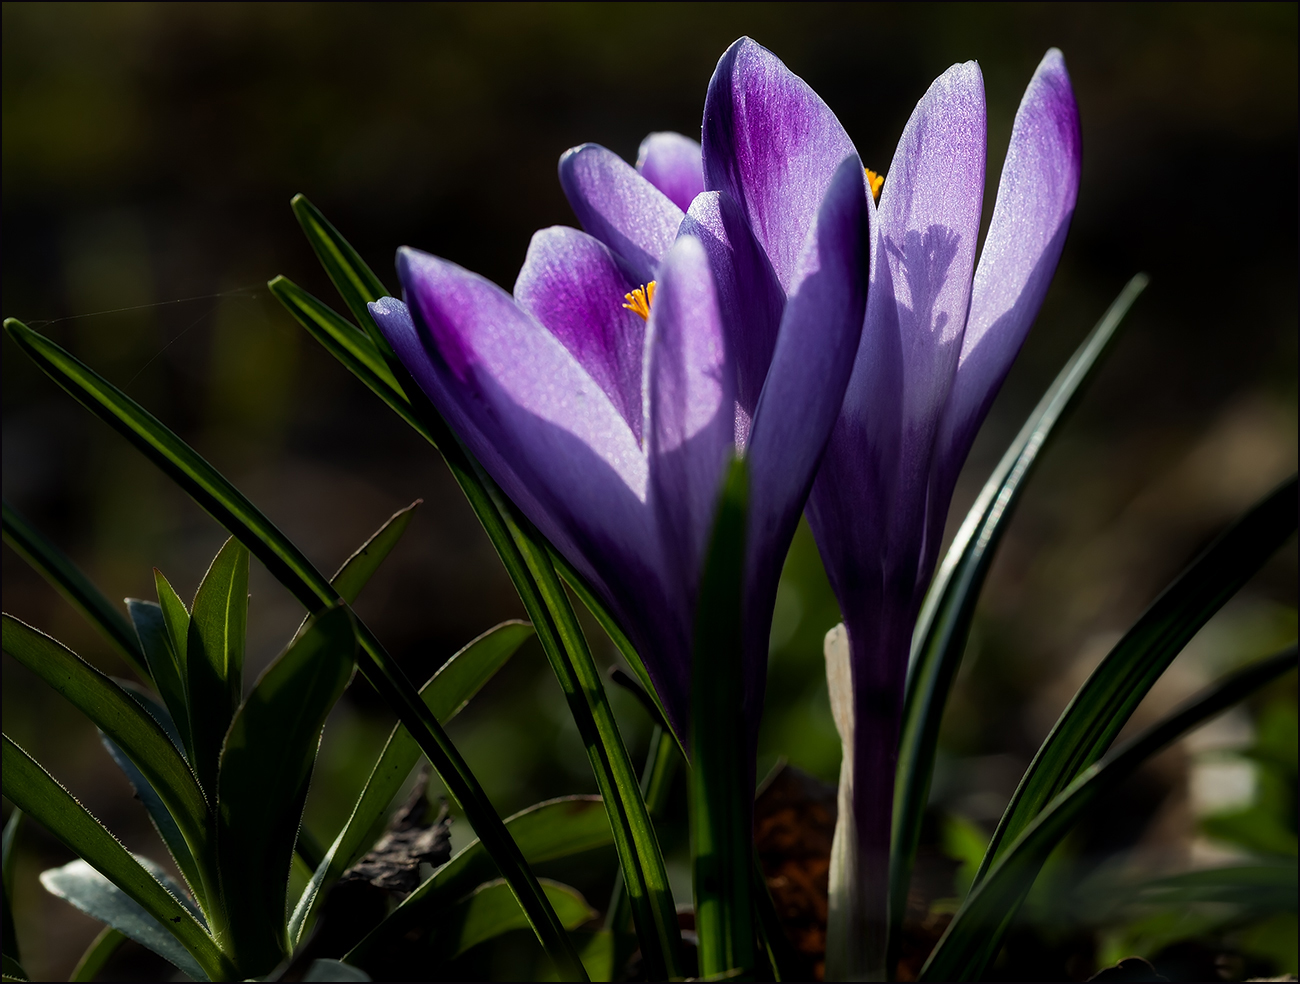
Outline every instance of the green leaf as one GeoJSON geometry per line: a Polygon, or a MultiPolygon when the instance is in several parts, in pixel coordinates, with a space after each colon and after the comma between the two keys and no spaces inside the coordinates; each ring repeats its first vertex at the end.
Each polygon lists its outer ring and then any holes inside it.
{"type": "Polygon", "coordinates": [[[82,955],[69,978],[73,982],[89,982],[94,980],[106,963],[127,938],[124,934],[110,926],[106,926],[96,937],[82,955]]]}
{"type": "Polygon", "coordinates": [[[130,758],[111,738],[101,733],[101,740],[109,754],[128,779],[181,873],[197,897],[204,898],[204,887],[202,870],[193,855],[178,824],[153,786],[130,758]]]}
{"type": "MultiPolygon", "coordinates": [[[[474,946],[512,930],[528,928],[527,921],[508,885],[501,878],[480,886],[453,908],[443,924],[435,928],[430,941],[433,950],[448,959],[458,956],[474,946]]],[[[545,891],[566,929],[574,929],[598,915],[576,889],[547,879],[541,879],[545,891]]]]}
{"type": "Polygon", "coordinates": [[[21,809],[15,807],[5,825],[2,840],[3,922],[1,929],[3,937],[0,941],[4,956],[18,964],[21,959],[13,917],[12,904],[14,897],[14,879],[17,856],[15,845],[23,817],[21,809]]]}
{"type": "Polygon", "coordinates": [[[633,766],[612,711],[602,679],[550,555],[539,534],[481,470],[476,470],[514,544],[517,554],[501,554],[509,569],[517,556],[527,569],[512,576],[563,692],[586,750],[613,829],[614,841],[639,937],[648,978],[681,977],[680,932],[662,851],[633,766]]]}
{"type": "Polygon", "coordinates": [[[3,504],[3,539],[96,627],[143,681],[151,681],[143,654],[131,626],[119,611],[72,561],[5,500],[3,504]]]}
{"type": "Polygon", "coordinates": [[[1134,888],[1133,903],[1180,908],[1197,903],[1210,903],[1230,905],[1264,915],[1280,912],[1296,912],[1298,885],[1296,864],[1292,863],[1243,865],[1193,871],[1148,881],[1134,888]]]}
{"type": "Polygon", "coordinates": [[[5,953],[2,958],[3,964],[3,981],[29,981],[30,978],[19,962],[5,953]]]}
{"type": "Polygon", "coordinates": [[[1005,932],[1046,859],[1082,816],[1105,794],[1113,791],[1154,754],[1189,731],[1296,667],[1296,647],[1290,649],[1231,674],[1084,770],[1041,811],[1008,846],[965,901],[921,971],[920,980],[951,981],[978,980],[999,949],[1005,932]]]}
{"type": "MultiPolygon", "coordinates": [[[[393,729],[348,820],[313,875],[296,906],[290,923],[289,938],[296,945],[323,897],[322,891],[364,855],[382,832],[393,800],[420,758],[420,749],[405,727],[399,724],[393,729]]],[[[476,638],[451,657],[419,691],[426,705],[442,725],[453,719],[534,632],[530,624],[513,620],[501,624],[476,638]]]]}
{"type": "MultiPolygon", "coordinates": [[[[196,980],[203,980],[207,975],[194,957],[158,919],[86,861],[77,859],[62,867],[43,871],[39,879],[47,891],[71,904],[88,915],[156,953],[196,980]]],[[[135,860],[155,879],[158,884],[183,905],[186,901],[185,890],[166,875],[162,869],[146,859],[137,856],[135,860]]],[[[200,918],[197,910],[187,907],[191,918],[200,918]]]]}
{"type": "Polygon", "coordinates": [[[1052,798],[1103,755],[1150,688],[1191,638],[1297,529],[1297,483],[1294,476],[1239,519],[1160,595],[1090,676],[1071,701],[1036,754],[997,826],[976,879],[977,884],[1004,850],[1052,798]]]}
{"type": "Polygon", "coordinates": [[[156,791],[179,826],[194,857],[203,857],[207,842],[207,803],[190,769],[161,725],[126,691],[55,640],[7,614],[2,616],[4,651],[39,676],[80,710],[128,755],[156,791]]]}
{"type": "Polygon", "coordinates": [[[242,696],[242,674],[247,620],[249,552],[239,541],[232,537],[226,542],[213,560],[199,587],[191,607],[187,641],[187,688],[194,747],[193,765],[204,789],[210,792],[214,789],[218,762],[227,730],[242,696]]]}
{"type": "MultiPolygon", "coordinates": [[[[429,877],[348,954],[363,964],[413,932],[425,932],[445,919],[445,912],[483,883],[496,877],[497,871],[491,858],[478,840],[474,840],[429,877]]],[[[531,865],[554,860],[608,845],[612,840],[611,828],[600,796],[569,796],[536,804],[509,818],[505,825],[531,865]]]]}
{"type": "Polygon", "coordinates": [[[955,537],[928,592],[914,632],[911,662],[906,686],[895,790],[890,876],[889,968],[896,966],[899,938],[924,811],[927,805],[943,711],[965,649],[976,604],[999,543],[1029,477],[1063,415],[1073,405],[1108,350],[1125,315],[1149,282],[1143,273],[1130,280],[1049,387],[990,476],[955,537]]]}
{"type": "Polygon", "coordinates": [[[338,960],[323,958],[313,961],[302,978],[303,982],[324,982],[369,981],[373,979],[359,968],[347,963],[338,960]]]}
{"type": "Polygon", "coordinates": [[[408,527],[417,507],[424,501],[419,499],[395,513],[352,555],[347,559],[330,581],[342,599],[350,604],[356,599],[367,582],[397,544],[408,527]]]}
{"type": "Polygon", "coordinates": [[[175,897],[116,840],[114,836],[23,750],[5,734],[0,772],[4,795],[31,817],[42,824],[70,849],[117,886],[163,926],[194,956],[209,978],[216,980],[236,979],[235,970],[189,908],[175,897]]]}
{"type": "MultiPolygon", "coordinates": [[[[58,345],[13,318],[3,322],[13,341],[53,380],[132,443],[259,558],[266,568],[311,612],[317,613],[337,602],[337,592],[303,554],[254,505],[214,468],[141,406],[58,345]]],[[[473,773],[437,721],[420,700],[414,686],[364,623],[357,619],[356,628],[364,657],[358,667],[415,737],[451,793],[462,806],[470,823],[489,846],[502,872],[518,894],[542,945],[564,972],[579,980],[586,979],[579,957],[535,877],[525,864],[473,773]]],[[[465,474],[452,466],[459,482],[465,474]]]]}
{"type": "Polygon", "coordinates": [[[735,971],[747,972],[754,960],[753,908],[751,899],[752,805],[751,770],[747,763],[740,686],[743,671],[742,624],[746,516],[748,505],[748,475],[744,460],[732,460],[721,493],[701,582],[692,666],[692,708],[691,835],[700,977],[735,971]]]}
{"type": "Polygon", "coordinates": [[[324,721],[344,690],[353,671],[357,646],[352,618],[347,608],[338,608],[317,617],[307,631],[267,668],[231,722],[221,757],[217,801],[217,855],[232,937],[248,974],[266,974],[290,951],[285,926],[286,895],[293,852],[324,721]]]}
{"type": "Polygon", "coordinates": [[[319,260],[356,321],[371,339],[378,352],[392,352],[368,311],[367,304],[392,294],[338,231],[305,196],[298,194],[291,201],[291,207],[319,260]]]}
{"type": "Polygon", "coordinates": [[[673,733],[666,710],[638,653],[628,637],[599,599],[585,579],[554,548],[547,544],[547,549],[556,570],[564,581],[596,619],[635,674],[642,688],[641,693],[653,702],[658,712],[651,716],[668,725],[667,729],[677,743],[684,758],[686,751],[680,737],[673,733]]]}
{"type": "Polygon", "coordinates": [[[192,755],[192,744],[190,736],[185,669],[173,646],[166,619],[160,604],[128,597],[127,605],[136,633],[146,657],[152,677],[179,737],[178,747],[186,755],[192,755]]]}

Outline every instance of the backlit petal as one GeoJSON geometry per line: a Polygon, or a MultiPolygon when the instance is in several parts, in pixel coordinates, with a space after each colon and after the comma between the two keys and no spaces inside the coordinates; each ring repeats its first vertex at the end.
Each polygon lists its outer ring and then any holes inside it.
{"type": "Polygon", "coordinates": [[[688,210],[693,199],[704,190],[701,145],[696,141],[675,132],[656,132],[648,135],[639,147],[636,169],[683,211],[688,210]]]}

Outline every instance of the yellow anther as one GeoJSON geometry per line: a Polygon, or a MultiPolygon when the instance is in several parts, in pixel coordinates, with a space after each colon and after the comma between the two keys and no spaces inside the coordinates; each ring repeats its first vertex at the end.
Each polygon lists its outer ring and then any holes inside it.
{"type": "Polygon", "coordinates": [[[656,285],[655,280],[624,295],[626,302],[622,306],[648,321],[651,306],[653,302],[656,285]]]}
{"type": "Polygon", "coordinates": [[[884,174],[878,174],[869,168],[865,168],[866,179],[874,200],[878,203],[884,181],[884,174]]]}

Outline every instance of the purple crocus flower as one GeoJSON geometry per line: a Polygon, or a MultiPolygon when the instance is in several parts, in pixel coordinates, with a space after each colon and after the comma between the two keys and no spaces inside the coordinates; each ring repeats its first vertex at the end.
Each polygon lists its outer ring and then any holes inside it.
{"type": "MultiPolygon", "coordinates": [[[[985,175],[985,107],[981,73],[974,61],[954,66],[936,80],[918,104],[900,139],[882,191],[873,230],[868,303],[861,343],[844,404],[806,509],[845,623],[826,638],[831,701],[845,748],[832,875],[827,979],[883,979],[884,929],[893,792],[904,683],[914,623],[934,570],[953,487],[973,438],[1041,306],[1073,213],[1081,168],[1078,113],[1062,55],[1054,48],[1043,58],[1024,95],[1016,118],[987,238],[975,266],[985,175]]],[[[815,139],[831,142],[842,139],[837,128],[815,139]]]]}
{"type": "MultiPolygon", "coordinates": [[[[869,234],[861,164],[847,145],[818,172],[825,179],[784,189],[795,248],[770,260],[739,204],[724,191],[705,191],[700,145],[677,134],[655,133],[644,141],[636,169],[602,147],[587,143],[561,158],[560,181],[584,231],[555,226],[535,233],[512,294],[444,259],[403,247],[396,261],[407,304],[385,298],[370,308],[395,352],[450,425],[502,489],[592,586],[634,642],[677,731],[686,735],[690,697],[690,660],[698,583],[723,471],[732,453],[746,456],[751,483],[747,554],[745,711],[751,739],[757,730],[772,604],[783,560],[843,398],[863,324],[869,234]]],[[[773,167],[783,149],[772,145],[773,167]]]]}

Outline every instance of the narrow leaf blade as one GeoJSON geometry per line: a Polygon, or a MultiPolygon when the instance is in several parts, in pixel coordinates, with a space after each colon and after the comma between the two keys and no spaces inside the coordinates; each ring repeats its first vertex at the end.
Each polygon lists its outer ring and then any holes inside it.
{"type": "Polygon", "coordinates": [[[181,739],[180,747],[187,755],[192,753],[189,723],[189,711],[186,693],[186,674],[173,646],[166,619],[160,604],[129,598],[126,604],[155,684],[181,739]]]}
{"type": "MultiPolygon", "coordinates": [[[[46,890],[127,937],[153,951],[196,980],[202,980],[207,976],[197,961],[156,918],[84,860],[78,859],[60,868],[50,869],[41,874],[40,879],[46,890]]],[[[184,900],[184,890],[155,865],[137,857],[137,861],[169,892],[180,900],[184,900]]]]}
{"type": "Polygon", "coordinates": [[[920,980],[951,981],[978,980],[998,950],[1009,924],[1048,856],[1079,820],[1103,795],[1114,790],[1153,755],[1178,738],[1296,667],[1296,646],[1289,649],[1225,677],[1164,718],[1091,765],[1053,799],[1004,851],[983,880],[972,890],[921,971],[920,980]]]}
{"type": "MultiPolygon", "coordinates": [[[[419,759],[421,750],[406,728],[398,724],[391,733],[348,820],[313,875],[296,906],[289,926],[290,940],[296,945],[322,898],[322,889],[333,883],[371,847],[385,825],[391,803],[419,759]]],[[[442,724],[449,722],[534,632],[530,624],[512,620],[492,628],[458,651],[420,690],[421,698],[442,724]]]]}
{"type": "Polygon", "coordinates": [[[40,677],[86,715],[128,755],[155,788],[182,829],[192,851],[200,856],[206,840],[207,804],[192,772],[162,727],[137,701],[118,685],[50,637],[6,614],[2,616],[4,651],[40,677]]]}
{"type": "Polygon", "coordinates": [[[189,908],[170,893],[78,802],[24,751],[5,734],[0,775],[5,796],[44,826],[75,853],[117,886],[163,926],[195,957],[209,978],[216,980],[236,979],[234,970],[189,908]]]}
{"type": "Polygon", "coordinates": [[[743,460],[733,460],[720,495],[709,551],[701,580],[692,670],[692,707],[691,840],[701,977],[751,969],[754,957],[753,909],[751,900],[752,808],[752,780],[747,762],[739,681],[743,670],[741,649],[746,517],[748,505],[748,475],[743,460]]]}
{"type": "MultiPolygon", "coordinates": [[[[479,885],[495,878],[497,874],[493,861],[479,841],[475,840],[466,846],[422,884],[357,945],[349,955],[365,963],[374,954],[384,952],[409,933],[426,930],[443,921],[447,911],[479,885]]],[[[571,796],[539,803],[507,819],[506,825],[530,865],[554,860],[609,845],[612,841],[612,832],[601,798],[594,796],[571,796]]]]}
{"type": "Polygon", "coordinates": [[[217,802],[217,857],[230,926],[252,973],[268,973],[290,949],[285,932],[285,909],[288,878],[308,785],[325,719],[347,685],[354,666],[357,643],[351,615],[345,607],[320,615],[302,636],[265,671],[231,723],[221,756],[217,802]]]}
{"type": "Polygon", "coordinates": [[[75,564],[13,507],[5,500],[3,504],[3,539],[90,621],[145,682],[150,682],[150,675],[142,652],[131,626],[119,611],[75,564]]]}
{"type": "Polygon", "coordinates": [[[927,595],[914,633],[912,657],[905,695],[896,782],[890,873],[889,967],[896,965],[899,934],[930,786],[943,711],[966,646],[974,610],[996,550],[1027,481],[1060,420],[1077,399],[1111,345],[1126,314],[1149,281],[1141,273],[1131,279],[1050,386],[994,470],[962,524],[927,595]]]}
{"type": "Polygon", "coordinates": [[[976,878],[976,885],[1003,851],[1051,799],[1104,754],[1147,692],[1192,637],[1250,578],[1297,528],[1297,480],[1293,477],[1240,518],[1163,592],[1097,667],[1071,701],[1036,754],[999,823],[976,878]]]}

